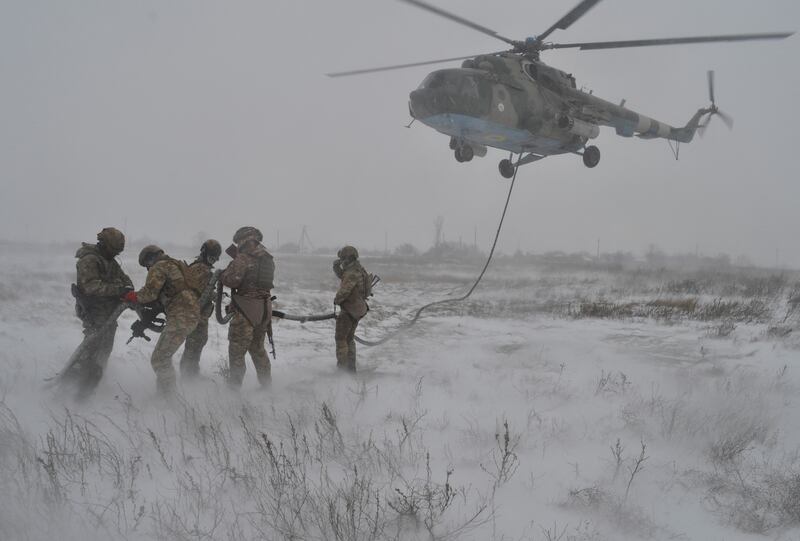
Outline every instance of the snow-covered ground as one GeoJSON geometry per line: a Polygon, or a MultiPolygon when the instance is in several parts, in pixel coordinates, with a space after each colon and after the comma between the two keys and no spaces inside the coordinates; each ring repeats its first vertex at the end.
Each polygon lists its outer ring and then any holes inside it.
{"type": "MultiPolygon", "coordinates": [[[[0,539],[393,539],[622,540],[649,539],[734,540],[800,538],[800,403],[800,347],[798,321],[786,301],[797,292],[798,275],[765,271],[683,272],[659,270],[545,269],[509,259],[497,261],[473,296],[465,303],[434,308],[407,332],[379,347],[360,347],[358,375],[340,375],[335,369],[332,323],[275,322],[277,353],[270,390],[259,390],[251,365],[241,394],[228,391],[219,373],[226,362],[226,329],[213,322],[201,366],[206,380],[181,386],[181,399],[169,405],[157,399],[149,357],[153,345],[140,340],[125,346],[132,314],[123,315],[107,373],[90,402],[77,403],[43,388],[43,379],[58,371],[81,337],[68,286],[74,279],[74,259],[62,250],[34,249],[5,253],[0,269],[0,539]]],[[[424,303],[465,293],[481,265],[365,259],[365,267],[383,277],[358,335],[374,341],[398,326],[424,303]]],[[[278,309],[297,314],[329,312],[336,283],[327,257],[276,256],[278,309]]],[[[121,263],[139,286],[144,275],[128,249],[121,263]]]]}

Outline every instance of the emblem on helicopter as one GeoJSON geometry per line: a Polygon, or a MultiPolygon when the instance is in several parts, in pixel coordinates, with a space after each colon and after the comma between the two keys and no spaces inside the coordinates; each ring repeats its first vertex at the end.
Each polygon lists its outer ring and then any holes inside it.
{"type": "Polygon", "coordinates": [[[690,143],[697,132],[702,133],[712,117],[717,116],[731,129],[734,121],[716,106],[713,71],[708,72],[709,105],[697,110],[683,127],[674,127],[625,108],[624,101],[617,105],[577,88],[574,76],[541,62],[540,52],[556,49],[575,48],[582,50],[593,50],[664,45],[782,39],[790,36],[795,32],[784,32],[573,43],[552,43],[544,40],[556,30],[566,30],[601,0],[584,0],[539,35],[520,41],[507,38],[490,29],[420,0],[399,0],[508,43],[512,49],[491,53],[332,73],[327,74],[332,78],[462,60],[461,67],[432,71],[409,96],[409,112],[413,118],[450,137],[450,146],[458,162],[469,162],[476,156],[486,156],[488,146],[509,152],[510,157],[499,162],[502,177],[511,178],[517,167],[557,154],[578,154],[589,169],[595,167],[600,161],[600,149],[588,142],[598,137],[600,126],[613,127],[619,136],[647,139],[663,138],[671,142],[677,159],[680,143],[690,143]]]}

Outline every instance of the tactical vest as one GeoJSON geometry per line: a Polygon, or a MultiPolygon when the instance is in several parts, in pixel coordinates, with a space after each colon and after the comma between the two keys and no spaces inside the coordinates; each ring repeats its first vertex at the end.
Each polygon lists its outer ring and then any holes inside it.
{"type": "Polygon", "coordinates": [[[257,291],[269,292],[274,287],[273,283],[274,277],[274,264],[272,256],[268,254],[264,254],[259,256],[250,256],[255,260],[248,267],[240,286],[237,290],[237,293],[244,294],[257,291]]]}
{"type": "Polygon", "coordinates": [[[166,258],[163,260],[170,264],[178,270],[176,277],[169,275],[163,287],[159,296],[159,300],[165,308],[176,295],[189,288],[187,281],[187,270],[188,266],[183,262],[172,258],[166,258]]]}
{"type": "MultiPolygon", "coordinates": [[[[77,284],[82,281],[80,276],[77,276],[77,283],[71,285],[71,292],[75,300],[75,313],[77,317],[83,321],[91,319],[99,314],[101,318],[106,314],[111,312],[120,302],[119,298],[113,297],[89,295],[77,284]]],[[[108,284],[117,282],[121,271],[115,261],[107,259],[95,251],[86,253],[79,258],[79,262],[90,257],[100,266],[100,280],[104,283],[108,284]]]]}
{"type": "MultiPolygon", "coordinates": [[[[83,260],[84,258],[91,257],[97,260],[101,268],[101,281],[105,283],[111,283],[114,274],[114,267],[111,261],[97,253],[88,253],[80,257],[79,261],[83,260]]],[[[85,294],[78,286],[78,291],[86,296],[88,302],[95,300],[95,298],[85,294]]]]}

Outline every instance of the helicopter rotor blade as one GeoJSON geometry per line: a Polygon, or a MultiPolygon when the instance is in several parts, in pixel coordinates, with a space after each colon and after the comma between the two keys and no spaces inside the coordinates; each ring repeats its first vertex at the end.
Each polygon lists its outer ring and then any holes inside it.
{"type": "Polygon", "coordinates": [[[714,70],[708,70],[707,73],[708,82],[709,96],[710,101],[713,106],[715,104],[714,81],[714,70]]]}
{"type": "Polygon", "coordinates": [[[733,118],[729,115],[723,112],[724,111],[717,110],[716,114],[717,114],[729,130],[732,130],[734,122],[733,118]]]}
{"type": "Polygon", "coordinates": [[[781,32],[777,33],[739,34],[712,36],[705,36],[670,38],[637,40],[557,44],[549,44],[544,48],[551,49],[578,48],[581,50],[591,50],[636,47],[664,45],[674,45],[694,43],[726,42],[760,40],[783,39],[794,34],[794,32],[781,32]]]}
{"type": "Polygon", "coordinates": [[[434,6],[420,0],[399,0],[414,6],[428,11],[468,27],[490,36],[501,40],[509,44],[517,46],[515,41],[505,37],[488,28],[434,6]]]}
{"type": "Polygon", "coordinates": [[[601,1],[599,0],[584,0],[576,6],[543,33],[537,36],[537,40],[541,42],[545,38],[557,29],[565,30],[566,29],[579,19],[595,5],[601,1]]]}
{"type": "Polygon", "coordinates": [[[442,59],[401,64],[380,67],[352,70],[339,72],[327,73],[326,75],[332,78],[346,76],[358,75],[376,72],[387,71],[414,67],[467,59],[482,56],[498,54],[500,53],[498,52],[481,55],[464,56],[442,59]]]}

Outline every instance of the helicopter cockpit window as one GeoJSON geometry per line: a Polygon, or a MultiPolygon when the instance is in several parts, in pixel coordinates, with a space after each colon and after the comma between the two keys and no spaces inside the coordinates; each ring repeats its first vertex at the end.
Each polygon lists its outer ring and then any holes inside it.
{"type": "Polygon", "coordinates": [[[422,82],[419,87],[420,89],[429,88],[436,88],[441,86],[444,81],[444,74],[435,72],[428,75],[422,82]]]}
{"type": "Polygon", "coordinates": [[[528,64],[526,65],[525,66],[525,70],[528,76],[530,76],[533,80],[537,80],[538,76],[538,72],[537,68],[535,64],[528,64]]]}
{"type": "Polygon", "coordinates": [[[478,85],[474,78],[468,76],[463,78],[460,89],[460,94],[465,97],[478,99],[480,98],[479,89],[478,85]]]}

